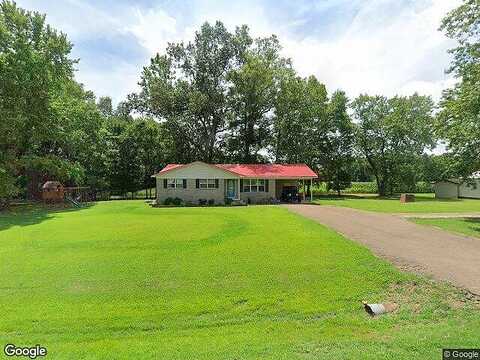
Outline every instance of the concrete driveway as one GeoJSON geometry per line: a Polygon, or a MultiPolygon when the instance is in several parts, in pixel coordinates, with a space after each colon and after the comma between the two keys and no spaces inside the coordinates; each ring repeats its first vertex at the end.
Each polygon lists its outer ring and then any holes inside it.
{"type": "Polygon", "coordinates": [[[435,279],[448,281],[456,285],[467,289],[475,294],[480,295],[480,239],[450,233],[436,228],[415,224],[400,216],[356,210],[348,208],[330,206],[304,205],[285,205],[289,210],[317,221],[335,230],[348,238],[361,243],[368,247],[376,254],[390,261],[403,270],[419,272],[430,275],[435,279]]]}

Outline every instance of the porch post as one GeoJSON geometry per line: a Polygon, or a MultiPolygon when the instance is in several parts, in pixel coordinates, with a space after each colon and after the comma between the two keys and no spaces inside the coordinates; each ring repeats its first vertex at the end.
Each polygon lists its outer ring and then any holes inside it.
{"type": "Polygon", "coordinates": [[[313,202],[313,179],[311,179],[310,184],[310,202],[313,202]]]}
{"type": "Polygon", "coordinates": [[[305,185],[305,179],[302,179],[303,187],[303,200],[305,201],[306,196],[305,194],[306,190],[305,185]]]}
{"type": "Polygon", "coordinates": [[[237,199],[240,200],[241,200],[241,195],[240,197],[241,192],[240,185],[240,178],[237,178],[237,199]]]}

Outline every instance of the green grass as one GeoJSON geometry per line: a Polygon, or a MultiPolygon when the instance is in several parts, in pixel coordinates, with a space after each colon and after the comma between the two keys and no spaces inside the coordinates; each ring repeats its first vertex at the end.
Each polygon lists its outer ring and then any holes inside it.
{"type": "Polygon", "coordinates": [[[102,202],[88,208],[54,212],[39,208],[0,214],[0,337],[4,344],[30,345],[39,344],[46,346],[50,357],[56,359],[300,359],[337,359],[342,358],[381,359],[439,359],[441,347],[476,347],[479,341],[480,315],[475,304],[453,288],[400,272],[387,263],[373,256],[369,250],[312,221],[293,214],[281,207],[261,206],[226,208],[150,208],[141,201],[102,202]],[[397,313],[371,319],[362,309],[361,300],[398,302],[401,306],[397,313]]]}
{"type": "Polygon", "coordinates": [[[415,202],[409,203],[400,203],[399,197],[383,198],[375,196],[365,196],[325,197],[321,197],[314,200],[315,204],[347,207],[362,210],[389,213],[455,213],[480,212],[480,200],[474,199],[444,200],[435,199],[433,194],[416,194],[416,198],[415,202]]]}
{"type": "Polygon", "coordinates": [[[445,230],[462,234],[475,237],[480,237],[480,218],[438,218],[436,219],[413,219],[416,223],[438,227],[445,230]]]}

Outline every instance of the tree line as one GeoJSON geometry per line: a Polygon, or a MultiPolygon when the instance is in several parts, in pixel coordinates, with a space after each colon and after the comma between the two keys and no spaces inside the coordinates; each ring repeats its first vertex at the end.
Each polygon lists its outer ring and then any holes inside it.
{"type": "Polygon", "coordinates": [[[37,197],[43,181],[55,179],[70,185],[85,185],[95,189],[115,189],[126,192],[155,186],[151,175],[169,162],[185,163],[189,161],[258,163],[267,162],[308,163],[330,187],[338,192],[348,186],[352,180],[375,180],[380,195],[413,189],[417,180],[432,181],[454,176],[467,176],[480,167],[480,131],[479,4],[474,0],[467,0],[444,18],[440,28],[450,37],[458,40],[459,47],[452,49],[453,60],[450,70],[459,80],[455,87],[445,92],[439,105],[429,97],[419,95],[390,97],[365,95],[350,100],[341,89],[329,94],[324,84],[314,76],[300,77],[289,59],[282,56],[280,43],[276,36],[252,39],[247,26],[239,26],[231,33],[221,22],[203,24],[191,42],[170,43],[163,54],[154,56],[140,74],[140,91],[131,94],[114,108],[109,96],[97,98],[74,79],[75,60],[71,56],[72,45],[64,34],[47,25],[44,15],[19,8],[14,2],[3,0],[0,5],[0,200],[3,205],[16,196],[37,197]],[[440,156],[428,154],[442,140],[449,150],[440,156]]]}

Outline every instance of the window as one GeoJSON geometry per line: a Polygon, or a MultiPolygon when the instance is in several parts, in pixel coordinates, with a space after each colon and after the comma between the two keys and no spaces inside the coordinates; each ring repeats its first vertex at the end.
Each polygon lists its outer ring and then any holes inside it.
{"type": "Polygon", "coordinates": [[[167,179],[167,188],[183,188],[183,180],[181,179],[167,179]]]}
{"type": "Polygon", "coordinates": [[[243,182],[243,192],[265,192],[266,190],[265,184],[266,180],[264,179],[244,179],[243,182]]]}
{"type": "Polygon", "coordinates": [[[200,189],[213,189],[217,187],[216,184],[216,180],[214,179],[198,179],[198,184],[200,189]]]}

